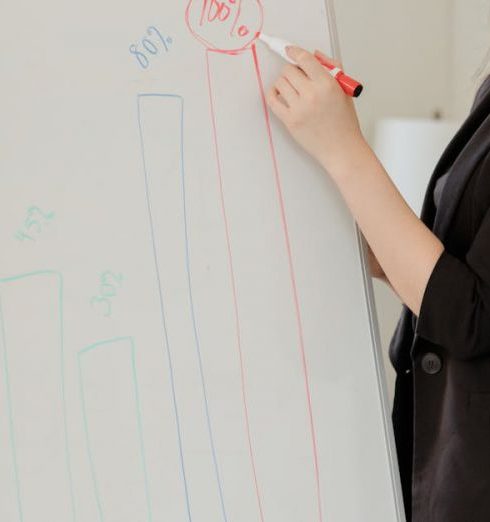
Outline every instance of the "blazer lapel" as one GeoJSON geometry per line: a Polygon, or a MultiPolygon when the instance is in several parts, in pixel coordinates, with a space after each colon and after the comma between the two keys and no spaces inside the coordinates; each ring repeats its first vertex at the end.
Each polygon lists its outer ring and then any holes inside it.
{"type": "Polygon", "coordinates": [[[479,91],[470,114],[441,157],[429,182],[422,209],[421,220],[443,240],[447,231],[464,189],[473,171],[490,147],[490,76],[483,84],[479,91]],[[433,199],[433,192],[438,179],[450,169],[452,170],[442,195],[438,211],[436,211],[433,199]]]}

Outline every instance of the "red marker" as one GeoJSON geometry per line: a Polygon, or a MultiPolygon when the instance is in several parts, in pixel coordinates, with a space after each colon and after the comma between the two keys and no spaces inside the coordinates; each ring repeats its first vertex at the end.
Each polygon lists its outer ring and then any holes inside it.
{"type": "MultiPolygon", "coordinates": [[[[323,65],[338,82],[346,94],[352,97],[357,97],[363,92],[363,86],[361,83],[347,75],[340,69],[323,57],[315,54],[315,58],[323,65]]],[[[293,65],[298,65],[287,55],[287,48],[293,46],[293,44],[281,39],[268,36],[264,34],[260,34],[259,39],[268,46],[271,50],[275,52],[293,65]]]]}

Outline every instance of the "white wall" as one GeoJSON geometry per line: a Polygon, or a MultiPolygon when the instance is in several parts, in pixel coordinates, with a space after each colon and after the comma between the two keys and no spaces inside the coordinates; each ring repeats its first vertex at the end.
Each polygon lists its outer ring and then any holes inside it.
{"type": "Polygon", "coordinates": [[[365,83],[366,89],[357,104],[362,125],[368,139],[372,139],[375,121],[385,117],[430,117],[437,111],[441,111],[443,115],[461,120],[466,116],[477,88],[483,77],[476,74],[486,55],[488,60],[486,72],[490,74],[490,2],[485,0],[339,0],[334,0],[342,56],[345,67],[365,83]]]}
{"type": "MultiPolygon", "coordinates": [[[[368,140],[372,142],[375,122],[384,117],[430,117],[437,111],[448,117],[462,121],[466,115],[477,87],[482,78],[475,78],[475,74],[490,46],[490,3],[485,0],[344,0],[335,0],[335,6],[342,57],[345,68],[364,82],[366,88],[357,105],[362,126],[368,140]]],[[[374,282],[382,342],[385,354],[401,308],[398,298],[383,284],[374,282]]],[[[388,387],[393,391],[394,373],[387,360],[388,387]]],[[[490,56],[486,72],[490,72],[490,56]]]]}
{"type": "Polygon", "coordinates": [[[486,74],[490,74],[490,2],[486,0],[453,0],[452,38],[453,42],[451,57],[451,74],[453,89],[453,94],[451,102],[451,110],[454,115],[461,118],[465,116],[472,102],[474,93],[486,74]],[[483,63],[485,65],[484,74],[480,75],[475,74],[483,63]]]}
{"type": "Polygon", "coordinates": [[[375,121],[386,116],[401,116],[430,117],[437,110],[448,111],[451,99],[450,82],[451,42],[449,36],[452,13],[449,0],[334,0],[344,67],[364,81],[366,89],[358,103],[359,112],[365,133],[371,138],[375,121]]]}

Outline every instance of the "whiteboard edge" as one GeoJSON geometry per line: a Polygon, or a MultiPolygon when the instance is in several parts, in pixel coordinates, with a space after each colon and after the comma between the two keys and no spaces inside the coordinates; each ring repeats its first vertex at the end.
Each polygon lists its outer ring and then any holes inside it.
{"type": "MultiPolygon", "coordinates": [[[[358,246],[359,256],[363,277],[366,303],[370,326],[370,331],[378,385],[378,392],[381,402],[386,447],[388,451],[393,493],[397,515],[397,522],[406,522],[402,491],[395,441],[391,417],[386,379],[386,373],[383,360],[376,306],[374,296],[373,284],[368,265],[366,242],[356,223],[355,228],[358,246]]],[[[341,55],[338,31],[335,13],[334,0],[324,0],[326,9],[331,48],[334,59],[341,61],[341,55]]]]}
{"type": "Polygon", "coordinates": [[[363,274],[366,303],[369,317],[373,351],[377,376],[379,397],[381,401],[382,412],[386,445],[389,455],[389,460],[393,491],[396,506],[398,522],[406,522],[400,475],[394,435],[391,417],[391,409],[389,405],[386,374],[382,352],[374,293],[373,284],[369,269],[369,265],[367,259],[366,242],[358,226],[355,226],[359,250],[360,260],[363,274]]]}

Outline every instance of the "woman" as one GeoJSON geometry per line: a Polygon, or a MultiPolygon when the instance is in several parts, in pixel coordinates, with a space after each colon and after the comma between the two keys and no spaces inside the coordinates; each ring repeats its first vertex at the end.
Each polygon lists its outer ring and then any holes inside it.
{"type": "Polygon", "coordinates": [[[272,111],[282,121],[299,144],[320,163],[333,179],[370,245],[373,275],[386,280],[406,305],[390,348],[391,360],[397,372],[397,379],[393,418],[407,518],[414,522],[488,522],[490,518],[490,78],[481,86],[470,115],[442,157],[430,182],[421,219],[412,212],[363,138],[352,102],[311,53],[292,46],[287,52],[300,67],[288,65],[269,93],[268,102],[272,111]]]}

